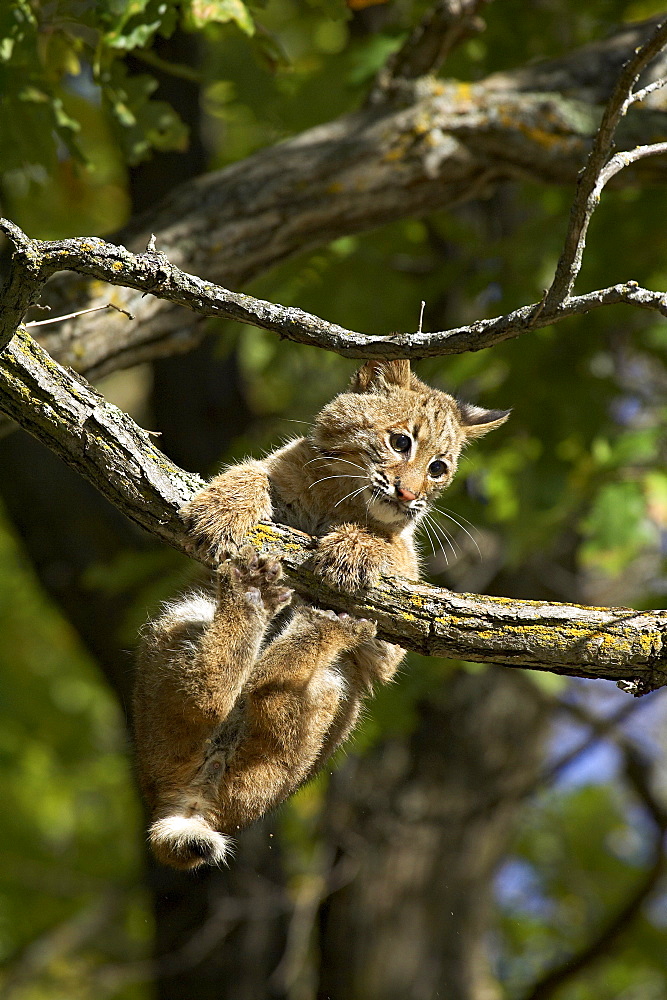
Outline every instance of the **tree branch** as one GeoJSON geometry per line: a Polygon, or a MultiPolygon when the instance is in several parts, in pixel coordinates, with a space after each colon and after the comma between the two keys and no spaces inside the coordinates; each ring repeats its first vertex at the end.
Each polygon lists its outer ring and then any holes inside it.
{"type": "MultiPolygon", "coordinates": [[[[585,165],[578,182],[563,252],[558,263],[552,284],[545,298],[545,311],[549,311],[554,304],[562,302],[569,297],[581,267],[586,235],[592,215],[599,201],[602,188],[619,170],[646,155],[663,153],[667,148],[665,143],[644,145],[629,153],[618,154],[608,164],[609,156],[620,121],[636,98],[632,91],[641,74],[667,44],[667,20],[663,20],[655,28],[651,36],[623,66],[615,88],[606,107],[585,165]]],[[[664,81],[658,81],[644,89],[645,95],[664,81]]]]}
{"type": "MultiPolygon", "coordinates": [[[[554,603],[509,600],[504,598],[455,594],[434,587],[385,578],[377,588],[349,595],[326,587],[309,566],[314,539],[286,526],[261,523],[248,536],[257,549],[279,552],[291,584],[310,600],[377,621],[381,637],[425,654],[535,668],[572,676],[630,680],[636,694],[667,684],[667,612],[639,612],[628,609],[601,609],[554,603]]],[[[178,515],[179,508],[201,484],[199,478],[178,468],[156,448],[148,434],[88,385],[82,377],[61,367],[22,329],[0,355],[0,408],[59,455],[92,483],[127,516],[163,540],[186,553],[189,541],[178,515]]]]}
{"type": "MultiPolygon", "coordinates": [[[[667,315],[667,294],[646,289],[631,281],[570,298],[548,310],[543,302],[530,304],[503,316],[482,320],[447,331],[404,333],[376,336],[346,329],[300,309],[276,304],[218,286],[181,270],[170,262],[165,255],[153,249],[138,255],[93,236],[59,241],[31,240],[9,220],[0,219],[0,229],[20,248],[12,263],[11,282],[15,302],[23,301],[26,309],[36,298],[36,289],[57,271],[66,269],[113,285],[130,287],[187,308],[202,317],[222,317],[275,332],[282,338],[322,348],[347,357],[368,359],[376,357],[418,359],[480,350],[566,318],[612,304],[624,303],[667,315]],[[22,287],[20,275],[29,257],[30,270],[22,287]]],[[[16,306],[0,322],[0,338],[7,340],[20,309],[16,306]]]]}
{"type": "MultiPolygon", "coordinates": [[[[364,231],[401,217],[420,215],[479,196],[505,178],[527,177],[542,184],[574,184],[600,120],[599,103],[607,100],[622,64],[653,30],[654,21],[624,27],[617,35],[560,59],[493,76],[476,84],[422,78],[405,87],[395,101],[367,108],[311,130],[226,168],[175,189],[164,203],[137,221],[117,239],[139,254],[153,232],[158,234],[160,247],[176,266],[205,276],[213,284],[236,287],[285,258],[347,234],[364,231]]],[[[92,378],[146,360],[190,349],[203,336],[202,313],[189,315],[139,290],[109,286],[88,276],[65,276],[52,281],[45,293],[54,314],[113,302],[136,315],[132,325],[120,317],[92,315],[40,332],[40,341],[54,358],[92,378]]],[[[643,106],[622,121],[616,135],[625,148],[652,145],[667,134],[667,111],[643,106]]],[[[477,349],[505,336],[505,318],[476,323],[467,342],[464,331],[450,331],[447,351],[477,349]]],[[[644,159],[616,178],[614,183],[665,182],[667,157],[644,159]]],[[[590,307],[579,300],[551,320],[609,301],[623,301],[620,285],[593,295],[590,307]]],[[[533,306],[509,314],[520,330],[533,306]]],[[[373,353],[372,340],[356,346],[368,356],[373,353]]],[[[665,59],[653,62],[650,72],[663,70],[665,59]]],[[[409,340],[417,353],[423,346],[413,335],[409,340]]],[[[395,357],[402,352],[389,343],[395,357]]]]}

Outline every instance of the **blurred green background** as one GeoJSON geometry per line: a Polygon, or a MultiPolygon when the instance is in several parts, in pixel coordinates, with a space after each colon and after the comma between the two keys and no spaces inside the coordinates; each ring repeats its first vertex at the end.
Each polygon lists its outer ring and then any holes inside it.
{"type": "MultiPolygon", "coordinates": [[[[174,162],[197,148],[207,170],[221,167],[359,105],[373,75],[427,5],[396,2],[353,12],[337,0],[271,0],[267,5],[226,3],[32,3],[22,0],[0,11],[0,199],[2,212],[35,238],[114,233],[138,207],[141,171],[149,159],[168,187],[174,162]],[[198,88],[198,119],[183,123],[151,82],[166,77],[198,88]],[[174,33],[196,41],[196,59],[166,58],[162,42],[174,33]]],[[[113,642],[127,653],[120,669],[129,679],[134,634],[148,612],[195,575],[187,559],[128,539],[107,558],[51,556],[34,568],[23,522],[17,524],[7,469],[0,450],[0,479],[8,513],[0,513],[0,961],[0,992],[16,1000],[153,996],[154,882],[143,882],[143,818],[133,782],[122,704],[54,592],[75,574],[77,591],[97,609],[112,605],[113,642]]],[[[424,380],[482,405],[513,409],[508,425],[470,450],[444,503],[458,522],[441,519],[450,538],[434,553],[425,537],[424,552],[432,581],[455,589],[646,608],[665,606],[667,538],[667,326],[651,314],[617,306],[478,353],[422,362],[417,371],[424,380]]],[[[627,741],[640,748],[656,797],[664,796],[664,700],[659,692],[635,705],[605,682],[567,684],[553,675],[525,676],[544,719],[541,754],[506,843],[483,936],[498,997],[523,997],[548,967],[581,949],[629,899],[655,860],[655,819],[628,776],[627,741]],[[614,729],[598,722],[621,712],[624,720],[614,729]],[[554,766],[582,743],[567,767],[554,766]]],[[[369,333],[416,329],[422,299],[425,329],[442,329],[539,300],[558,259],[573,191],[508,182],[482,201],[342,239],[281,265],[254,281],[249,292],[369,333]]],[[[189,392],[184,358],[157,373],[148,365],[106,378],[100,388],[146,426],[160,430],[166,406],[177,407],[164,446],[181,463],[202,473],[302,432],[314,412],[347,382],[354,364],[254,329],[210,322],[206,364],[233,383],[241,427],[223,426],[202,445],[179,396],[189,392]]],[[[487,31],[463,44],[445,66],[447,75],[471,81],[603,37],[615,24],[660,13],[661,4],[612,0],[500,0],[486,11],[487,31]]],[[[591,226],[579,291],[630,279],[652,288],[667,289],[666,191],[655,188],[607,191],[591,226]]],[[[561,1000],[660,1000],[667,995],[667,897],[660,873],[618,936],[552,993],[561,1000]]],[[[347,756],[368,758],[411,743],[429,704],[437,708],[453,675],[483,673],[479,666],[411,656],[397,684],[379,691],[347,756]]],[[[326,872],[327,774],[298,795],[271,820],[287,907],[315,897],[326,872]]],[[[313,918],[290,954],[291,976],[257,996],[317,997],[320,961],[313,918]]],[[[161,996],[208,996],[184,959],[192,986],[158,987],[161,996]]],[[[211,425],[223,409],[208,381],[203,389],[211,425]]],[[[82,512],[74,505],[67,536],[75,547],[82,512]]],[[[219,984],[219,997],[243,995],[219,984]]],[[[29,469],[38,492],[42,468],[29,469]]]]}

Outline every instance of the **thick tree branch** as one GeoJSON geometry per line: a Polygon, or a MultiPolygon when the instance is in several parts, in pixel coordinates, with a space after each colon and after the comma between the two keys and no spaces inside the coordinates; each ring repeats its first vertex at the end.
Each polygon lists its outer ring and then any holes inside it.
{"type": "MultiPolygon", "coordinates": [[[[137,253],[146,246],[151,233],[158,234],[160,247],[176,266],[204,275],[211,283],[237,287],[284,258],[347,234],[366,230],[401,217],[424,214],[483,194],[504,178],[528,177],[540,183],[573,184],[598,126],[601,102],[606,102],[626,57],[653,32],[654,21],[623,28],[616,36],[561,59],[494,76],[475,84],[422,78],[406,85],[394,99],[325,124],[238,163],[178,188],[156,210],[138,220],[118,238],[137,253]]],[[[189,315],[141,291],[102,284],[95,278],[66,276],[52,283],[45,294],[54,314],[113,301],[136,316],[132,325],[120,317],[92,315],[43,331],[40,340],[54,358],[92,377],[155,357],[190,349],[203,333],[200,313],[189,315]]],[[[642,106],[620,123],[616,140],[626,149],[661,141],[667,132],[667,111],[642,106]]],[[[664,156],[639,161],[616,178],[614,183],[664,182],[667,176],[664,156]]],[[[503,320],[488,320],[476,326],[472,340],[485,347],[496,332],[502,340],[503,320]]],[[[512,313],[512,321],[521,325],[532,307],[512,313]]],[[[622,301],[620,287],[593,297],[610,294],[608,301],[622,301]]],[[[448,349],[468,349],[455,346],[461,331],[451,331],[448,349]]],[[[651,73],[665,70],[662,56],[650,65],[651,73]]]]}
{"type": "MultiPolygon", "coordinates": [[[[351,595],[329,589],[311,571],[312,539],[300,532],[275,524],[258,524],[248,538],[258,549],[279,551],[292,585],[311,600],[375,620],[382,637],[423,653],[547,670],[567,675],[627,680],[639,694],[667,683],[667,612],[638,612],[627,609],[601,609],[570,605],[455,594],[423,584],[417,585],[387,578],[372,590],[351,595]]],[[[83,378],[59,366],[23,331],[19,331],[0,356],[0,407],[88,479],[127,516],[171,545],[187,552],[188,542],[177,511],[202,481],[175,466],[154,445],[149,435],[92,389],[83,378]]]]}

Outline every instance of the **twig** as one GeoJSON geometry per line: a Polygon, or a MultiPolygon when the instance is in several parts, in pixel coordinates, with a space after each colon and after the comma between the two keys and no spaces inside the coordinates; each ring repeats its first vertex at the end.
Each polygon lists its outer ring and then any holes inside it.
{"type": "Polygon", "coordinates": [[[593,192],[594,197],[597,201],[602,190],[609,180],[623,169],[642,158],[667,152],[667,142],[663,142],[636,147],[632,150],[619,152],[612,157],[601,172],[593,192]]]}
{"type": "Polygon", "coordinates": [[[632,93],[627,100],[627,104],[628,108],[632,104],[637,103],[642,101],[653,92],[659,89],[663,89],[667,84],[667,78],[663,77],[652,82],[639,90],[632,93]]]}
{"type": "Polygon", "coordinates": [[[108,309],[112,309],[124,315],[130,320],[134,319],[133,315],[126,310],[110,302],[103,305],[80,310],[70,313],[53,317],[39,321],[30,321],[25,324],[26,328],[40,327],[57,323],[76,318],[85,315],[101,311],[108,309]]]}
{"type": "MultiPolygon", "coordinates": [[[[580,176],[570,218],[563,251],[558,263],[552,284],[545,299],[545,311],[548,315],[553,308],[565,301],[570,295],[581,267],[587,230],[593,213],[599,201],[599,193],[606,180],[601,182],[602,174],[612,148],[616,129],[621,119],[633,102],[633,88],[641,73],[667,44],[667,20],[658,25],[649,39],[624,66],[604,113],[585,166],[580,176]]],[[[657,152],[665,145],[661,143],[641,148],[657,152]]],[[[619,169],[627,164],[621,161],[619,169]]]]}

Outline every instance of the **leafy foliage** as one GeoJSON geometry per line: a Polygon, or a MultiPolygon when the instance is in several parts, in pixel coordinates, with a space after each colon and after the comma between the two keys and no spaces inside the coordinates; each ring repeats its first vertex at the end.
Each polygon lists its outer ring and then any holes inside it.
{"type": "Polygon", "coordinates": [[[97,99],[103,101],[128,164],[139,162],[154,150],[182,149],[188,132],[169,104],[150,98],[158,83],[149,76],[129,72],[124,62],[126,54],[149,49],[157,36],[169,37],[180,23],[199,31],[216,24],[233,23],[245,33],[253,34],[254,25],[250,9],[240,0],[222,0],[206,3],[196,0],[138,0],[126,4],[112,0],[94,4],[71,0],[60,0],[49,5],[23,0],[4,6],[0,16],[1,127],[5,137],[0,154],[0,171],[41,167],[53,169],[58,157],[58,143],[63,143],[70,154],[84,161],[84,149],[78,138],[83,122],[66,108],[69,89],[95,89],[97,99]]]}

